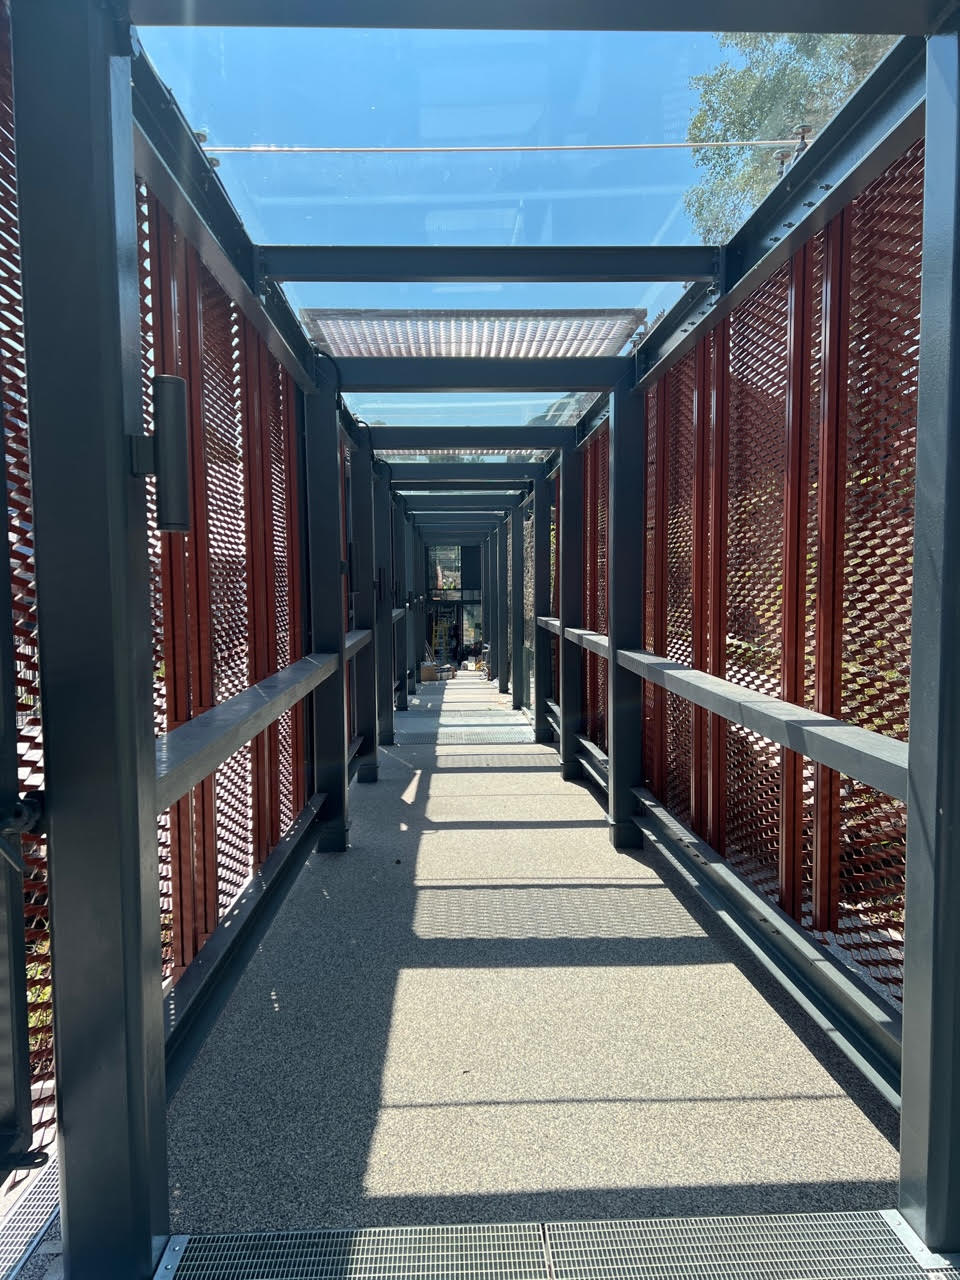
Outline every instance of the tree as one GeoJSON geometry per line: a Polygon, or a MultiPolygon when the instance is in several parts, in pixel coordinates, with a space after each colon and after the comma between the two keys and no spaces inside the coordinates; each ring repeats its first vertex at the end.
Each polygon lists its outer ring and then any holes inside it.
{"type": "MultiPolygon", "coordinates": [[[[799,124],[811,125],[814,137],[883,56],[893,42],[890,36],[744,33],[728,33],[720,36],[720,44],[741,54],[740,60],[721,62],[714,71],[691,79],[701,98],[688,128],[688,140],[695,142],[796,138],[799,124]]],[[[684,195],[685,209],[706,243],[725,243],[778,180],[778,161],[774,148],[712,147],[694,151],[695,162],[704,172],[704,178],[684,195]]]]}

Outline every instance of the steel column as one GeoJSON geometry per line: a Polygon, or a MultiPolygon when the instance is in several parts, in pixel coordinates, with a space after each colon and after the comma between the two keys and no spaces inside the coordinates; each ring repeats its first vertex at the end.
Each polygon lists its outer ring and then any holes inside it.
{"type": "Polygon", "coordinates": [[[488,661],[490,677],[498,680],[501,655],[499,618],[500,606],[500,592],[499,553],[498,538],[495,530],[489,535],[488,546],[489,574],[491,586],[489,596],[490,646],[488,661]]]}
{"type": "Polygon", "coordinates": [[[374,474],[374,542],[375,562],[374,566],[378,705],[378,740],[381,745],[391,745],[394,741],[393,713],[394,709],[394,643],[395,629],[393,624],[391,506],[389,469],[385,463],[377,461],[373,464],[374,474]]]}
{"type": "Polygon", "coordinates": [[[583,696],[581,672],[581,648],[565,636],[566,628],[580,628],[583,621],[583,452],[575,449],[564,449],[560,467],[559,522],[559,574],[560,664],[560,748],[562,776],[566,779],[578,778],[582,772],[577,756],[580,748],[576,737],[582,732],[583,696]]]}
{"type": "MultiPolygon", "coordinates": [[[[491,644],[491,612],[490,608],[491,586],[491,579],[489,553],[490,549],[489,538],[484,538],[481,544],[481,566],[482,580],[481,603],[481,621],[482,643],[487,645],[491,644]]],[[[488,652],[487,664],[489,668],[489,650],[488,652]]]]}
{"type": "Polygon", "coordinates": [[[346,663],[344,657],[345,616],[341,550],[343,510],[336,394],[331,386],[304,397],[306,518],[307,522],[308,599],[311,653],[336,653],[339,658],[338,670],[315,690],[307,705],[307,732],[312,741],[314,768],[312,792],[327,796],[321,812],[319,847],[333,852],[346,849],[349,826],[346,697],[346,663]]]}
{"type": "Polygon", "coordinates": [[[550,634],[536,623],[536,619],[550,615],[550,566],[551,536],[550,517],[554,482],[541,478],[534,483],[534,578],[533,589],[534,629],[534,693],[533,704],[535,737],[537,742],[553,743],[553,732],[546,719],[546,703],[552,694],[552,659],[550,634]]]}
{"type": "Polygon", "coordinates": [[[410,655],[409,628],[410,613],[409,606],[409,568],[407,551],[409,524],[401,501],[397,511],[396,525],[398,533],[398,538],[395,550],[397,561],[398,607],[404,608],[404,618],[395,629],[395,640],[398,647],[399,686],[396,695],[396,711],[408,710],[410,655]]]}
{"type": "Polygon", "coordinates": [[[499,693],[506,694],[509,690],[509,684],[511,673],[508,644],[510,631],[510,603],[507,590],[508,572],[508,528],[506,520],[502,520],[495,532],[497,553],[498,605],[498,671],[499,693]]]}
{"type": "Polygon", "coordinates": [[[900,1210],[930,1249],[960,1251],[960,937],[955,914],[960,892],[960,589],[960,379],[960,115],[960,35],[933,36],[928,43],[925,171],[912,634],[903,1043],[900,1210]]]}
{"type": "Polygon", "coordinates": [[[351,480],[353,576],[352,584],[356,595],[354,624],[356,629],[373,631],[373,641],[358,652],[354,661],[356,688],[357,721],[354,732],[362,739],[357,755],[357,781],[361,783],[375,783],[378,775],[378,651],[373,484],[373,463],[369,446],[360,446],[351,452],[351,480]]]}
{"type": "Polygon", "coordinates": [[[608,819],[610,839],[616,848],[639,847],[643,840],[633,818],[637,804],[631,788],[644,784],[643,740],[644,680],[619,665],[616,658],[617,649],[644,648],[644,595],[643,591],[646,511],[646,394],[631,394],[629,386],[621,382],[610,396],[608,450],[609,483],[608,514],[608,620],[609,655],[607,666],[608,819]]]}
{"type": "Polygon", "coordinates": [[[511,683],[513,696],[513,708],[518,710],[522,707],[525,682],[524,625],[524,562],[523,545],[524,511],[517,505],[510,513],[511,529],[511,594],[512,658],[511,683]]]}
{"type": "Polygon", "coordinates": [[[38,625],[48,809],[62,1221],[68,1280],[147,1280],[168,1229],[160,917],[157,858],[147,511],[144,480],[133,475],[131,440],[142,434],[139,293],[129,33],[106,6],[82,0],[18,0],[13,9],[14,72],[37,573],[40,585],[38,625]],[[64,235],[64,209],[69,209],[70,235],[64,235]]]}

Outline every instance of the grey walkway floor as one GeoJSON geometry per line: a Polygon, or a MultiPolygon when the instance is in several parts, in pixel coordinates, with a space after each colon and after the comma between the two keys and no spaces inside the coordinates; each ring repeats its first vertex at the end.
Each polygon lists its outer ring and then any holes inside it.
{"type": "MultiPolygon", "coordinates": [[[[896,1197],[895,1117],[838,1054],[650,854],[636,859],[613,851],[597,801],[586,788],[561,782],[554,751],[528,742],[485,746],[414,742],[383,750],[380,783],[352,789],[352,847],[346,854],[310,858],[170,1105],[170,1157],[173,1230],[185,1233],[387,1224],[524,1221],[891,1207],[896,1197]]],[[[445,719],[463,713],[524,727],[524,720],[478,678],[464,677],[426,693],[420,703],[425,733],[439,732],[438,699],[445,719]]]]}

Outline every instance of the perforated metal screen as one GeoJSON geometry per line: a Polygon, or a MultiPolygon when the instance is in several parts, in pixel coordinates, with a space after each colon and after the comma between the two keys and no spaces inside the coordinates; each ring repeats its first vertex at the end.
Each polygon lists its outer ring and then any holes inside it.
{"type": "MultiPolygon", "coordinates": [[[[585,629],[602,634],[607,633],[608,583],[607,521],[609,498],[609,433],[606,425],[593,432],[584,449],[583,595],[583,625],[585,629]]],[[[589,650],[581,650],[585,735],[604,752],[607,748],[607,660],[589,650]]]]}
{"type": "MultiPolygon", "coordinates": [[[[918,142],[647,391],[648,504],[646,525],[645,644],[654,651],[713,672],[747,688],[799,703],[893,737],[907,735],[923,162],[918,142]]],[[[904,805],[783,749],[756,734],[710,716],[705,741],[702,721],[683,698],[647,689],[645,726],[647,782],[676,817],[700,830],[758,889],[862,967],[862,971],[897,999],[901,983],[905,832],[904,805]]]]}

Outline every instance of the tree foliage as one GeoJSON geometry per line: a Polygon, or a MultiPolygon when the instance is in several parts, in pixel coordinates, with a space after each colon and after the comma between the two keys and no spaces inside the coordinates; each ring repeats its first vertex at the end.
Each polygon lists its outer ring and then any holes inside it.
{"type": "MultiPolygon", "coordinates": [[[[773,35],[761,33],[729,33],[720,37],[721,44],[741,55],[734,61],[726,60],[710,73],[694,77],[691,84],[700,92],[700,103],[689,125],[688,140],[695,142],[796,138],[798,124],[812,125],[813,137],[877,63],[893,42],[887,35],[773,35]]],[[[778,162],[773,148],[718,148],[695,150],[695,162],[705,172],[701,181],[684,195],[687,213],[707,243],[725,243],[773,186],[778,177],[778,162]]]]}

